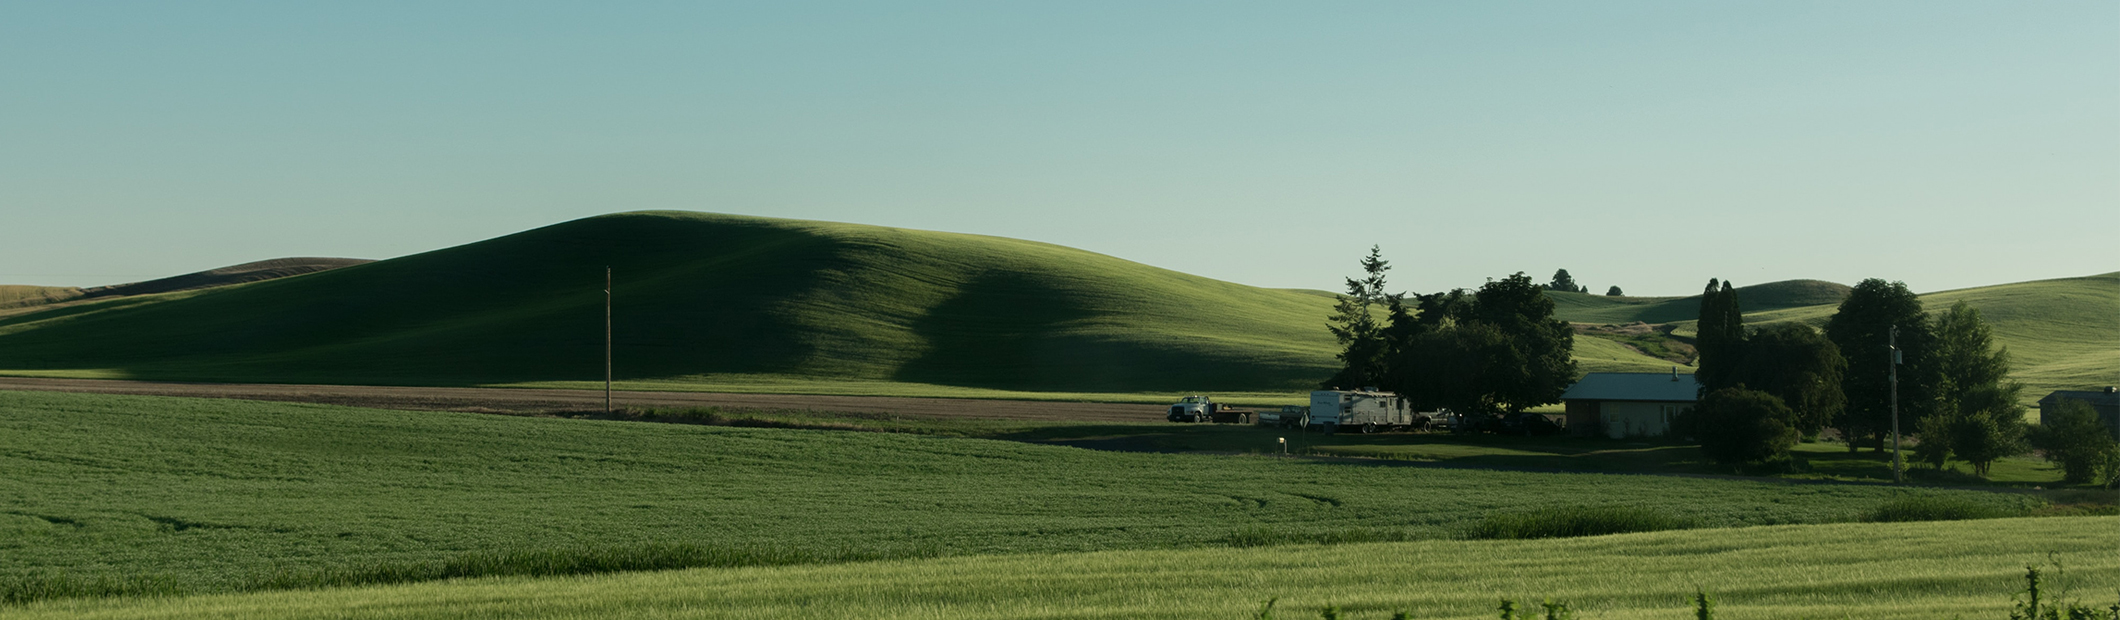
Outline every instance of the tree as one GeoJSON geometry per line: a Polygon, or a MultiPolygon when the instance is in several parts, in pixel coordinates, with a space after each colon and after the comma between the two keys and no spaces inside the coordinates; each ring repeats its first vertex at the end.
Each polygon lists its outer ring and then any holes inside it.
{"type": "Polygon", "coordinates": [[[1382,375],[1381,368],[1386,348],[1383,338],[1383,327],[1371,313],[1372,307],[1381,304],[1389,306],[1398,304],[1397,296],[1385,294],[1385,273],[1391,266],[1381,258],[1380,247],[1374,246],[1361,263],[1364,274],[1360,279],[1350,278],[1346,280],[1347,294],[1338,296],[1334,314],[1329,319],[1328,327],[1342,347],[1342,352],[1337,356],[1342,362],[1342,368],[1324,383],[1322,387],[1344,386],[1352,388],[1374,385],[1382,375]]]}
{"type": "Polygon", "coordinates": [[[1554,317],[1555,306],[1524,273],[1519,272],[1504,279],[1489,281],[1474,293],[1471,313],[1475,320],[1494,326],[1507,339],[1511,355],[1507,359],[1489,360],[1496,364],[1488,369],[1493,400],[1511,415],[1527,408],[1560,401],[1559,397],[1576,378],[1576,365],[1572,358],[1573,330],[1568,323],[1554,317]]]}
{"type": "Polygon", "coordinates": [[[1711,279],[1702,296],[1697,325],[1696,348],[1699,354],[1696,363],[1696,377],[1703,393],[1736,386],[1741,380],[1739,376],[1745,343],[1745,333],[1741,308],[1731,284],[1711,279]]]}
{"type": "Polygon", "coordinates": [[[1756,463],[1785,457],[1798,440],[1798,431],[1792,426],[1796,415],[1777,398],[1764,392],[1739,388],[1724,388],[1709,393],[1696,405],[1693,415],[1694,433],[1705,456],[1724,464],[1756,463]]]}
{"type": "Polygon", "coordinates": [[[1841,385],[1847,364],[1836,345],[1810,326],[1792,322],[1771,325],[1752,332],[1745,341],[1735,374],[1737,383],[1775,396],[1783,401],[1795,414],[1794,426],[1805,436],[1815,436],[1841,413],[1845,403],[1841,385]]]}
{"type": "Polygon", "coordinates": [[[1881,452],[1891,425],[1891,401],[1889,331],[1895,326],[1899,329],[1897,341],[1905,362],[1899,368],[1902,419],[1919,420],[1933,410],[1932,401],[1913,396],[1934,393],[1933,366],[1928,360],[1931,349],[1928,325],[1920,300],[1902,283],[1869,278],[1857,284],[1825,326],[1825,334],[1838,346],[1847,363],[1847,373],[1841,382],[1846,406],[1837,424],[1852,451],[1865,442],[1881,452]]]}
{"type": "MultiPolygon", "coordinates": [[[[2024,408],[2018,404],[2023,385],[2007,380],[2010,365],[2008,349],[1997,347],[1978,310],[1961,301],[1932,319],[1932,361],[1935,389],[1930,411],[1920,424],[1925,429],[1933,425],[1947,428],[1948,450],[1974,467],[1975,474],[1985,477],[1993,460],[2025,452],[2024,408]]],[[[1921,441],[1932,440],[1925,431],[1921,441]]]]}
{"type": "Polygon", "coordinates": [[[1988,385],[1961,394],[1955,412],[1932,417],[1952,419],[1950,439],[1951,449],[1958,458],[1972,465],[1977,476],[1985,477],[1989,475],[1991,463],[2001,458],[2026,453],[2030,447],[2026,444],[2027,426],[2024,420],[2026,409],[2018,403],[2022,385],[2014,383],[1988,385]]]}
{"type": "Polygon", "coordinates": [[[1466,414],[1503,412],[1516,413],[1530,407],[1555,402],[1576,376],[1572,355],[1573,331],[1566,322],[1553,318],[1554,304],[1523,272],[1498,281],[1490,281],[1472,294],[1462,290],[1416,296],[1416,306],[1403,330],[1396,321],[1390,331],[1386,377],[1382,385],[1406,397],[1418,409],[1448,408],[1466,414]]]}
{"type": "Polygon", "coordinates": [[[1619,286],[1615,285],[1608,288],[1605,296],[1625,296],[1622,290],[1619,286]]]}
{"type": "Polygon", "coordinates": [[[1960,429],[1960,417],[1954,415],[1936,414],[1919,420],[1915,425],[1914,434],[1917,440],[1912,449],[1914,463],[1924,463],[1935,469],[1941,470],[1947,463],[1952,453],[1954,433],[1960,429]]]}
{"type": "Polygon", "coordinates": [[[1567,292],[1587,292],[1587,287],[1578,284],[1572,277],[1566,269],[1559,269],[1553,276],[1551,283],[1547,285],[1547,289],[1567,292]]]}
{"type": "Polygon", "coordinates": [[[2032,445],[2039,448],[2046,460],[2062,465],[2065,482],[2076,484],[2092,482],[2113,482],[2120,477],[2120,450],[2109,429],[2098,418],[2097,413],[2086,401],[2064,398],[2043,415],[2043,422],[2032,435],[2032,445]]]}
{"type": "Polygon", "coordinates": [[[1963,301],[1958,301],[1947,311],[1935,317],[1932,326],[1933,341],[1932,356],[1936,373],[1936,397],[1943,409],[1955,409],[1959,399],[1968,391],[1999,385],[2006,380],[2010,366],[2007,348],[1997,348],[1979,311],[1963,301]]]}

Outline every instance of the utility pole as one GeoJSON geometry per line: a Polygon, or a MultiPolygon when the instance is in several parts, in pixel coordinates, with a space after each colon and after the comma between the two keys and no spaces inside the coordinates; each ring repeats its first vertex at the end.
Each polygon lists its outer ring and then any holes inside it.
{"type": "Polygon", "coordinates": [[[605,289],[606,297],[606,305],[605,390],[604,407],[607,415],[612,414],[612,281],[611,268],[607,265],[606,272],[607,280],[605,289]]]}
{"type": "Polygon", "coordinates": [[[1893,466],[1894,484],[1903,483],[1903,462],[1901,458],[1901,446],[1898,398],[1898,382],[1897,369],[1902,360],[1902,355],[1896,344],[1896,337],[1899,330],[1895,324],[1889,327],[1888,346],[1889,351],[1888,360],[1890,383],[1890,404],[1892,424],[1893,450],[1893,466]]]}

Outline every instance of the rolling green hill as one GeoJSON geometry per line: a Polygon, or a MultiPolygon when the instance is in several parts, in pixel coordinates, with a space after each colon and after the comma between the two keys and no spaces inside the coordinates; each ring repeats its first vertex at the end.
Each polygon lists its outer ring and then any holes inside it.
{"type": "MultiPolygon", "coordinates": [[[[2013,357],[2013,377],[2027,384],[2027,398],[2035,398],[2056,389],[2085,389],[2120,384],[2120,272],[2092,276],[2033,281],[1928,293],[1920,296],[1928,312],[1938,312],[1961,300],[1980,310],[1999,344],[2008,347],[2013,357]]],[[[1640,322],[1673,324],[1679,336],[1690,336],[1698,311],[1698,298],[1616,298],[1570,293],[1551,293],[1563,318],[1574,322],[1610,324],[1640,322]]],[[[1739,288],[1748,326],[1794,321],[1821,327],[1837,309],[1838,299],[1848,290],[1842,285],[1812,281],[1791,281],[1739,288]],[[1773,294],[1743,295],[1761,288],[1773,294]]]]}
{"type": "Polygon", "coordinates": [[[1069,248],[1020,240],[867,226],[678,212],[642,212],[587,218],[455,248],[306,275],[213,289],[90,302],[0,320],[0,370],[89,372],[90,376],[205,380],[441,384],[584,380],[602,377],[603,267],[615,270],[615,358],[620,379],[664,380],[711,375],[801,376],[1048,391],[1124,391],[1154,389],[1301,389],[1330,373],[1334,345],[1322,324],[1332,300],[1314,292],[1262,289],[1197,277],[1069,248]]]}
{"type": "MultiPolygon", "coordinates": [[[[1547,296],[1555,302],[1557,313],[1562,319],[1577,323],[1620,324],[1639,322],[1655,324],[1693,321],[1698,317],[1700,296],[1678,297],[1616,297],[1581,293],[1548,291],[1547,296]]],[[[1791,280],[1741,287],[1736,289],[1742,307],[1748,312],[1838,304],[1851,289],[1847,285],[1815,280],[1791,280]]]]}

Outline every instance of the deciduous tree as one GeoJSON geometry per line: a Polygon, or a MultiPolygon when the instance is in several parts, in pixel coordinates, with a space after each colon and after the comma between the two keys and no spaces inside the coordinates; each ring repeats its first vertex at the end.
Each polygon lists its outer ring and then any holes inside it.
{"type": "Polygon", "coordinates": [[[1905,363],[1899,368],[1901,420],[1917,421],[1931,411],[1933,401],[1919,396],[1934,393],[1933,365],[1929,361],[1931,339],[1920,299],[1902,283],[1869,278],[1857,284],[1825,326],[1825,335],[1837,345],[1848,366],[1842,385],[1846,406],[1836,424],[1852,450],[1865,442],[1882,452],[1885,436],[1891,428],[1891,401],[1889,331],[1898,326],[1898,345],[1905,363]]]}
{"type": "Polygon", "coordinates": [[[1625,296],[1622,290],[1619,286],[1615,285],[1608,288],[1605,296],[1625,296]]]}
{"type": "Polygon", "coordinates": [[[1694,433],[1705,456],[1725,464],[1754,463],[1784,457],[1799,439],[1798,432],[1793,425],[1795,414],[1777,398],[1764,392],[1739,388],[1725,388],[1708,393],[1696,406],[1694,412],[1694,433]]]}
{"type": "Polygon", "coordinates": [[[1794,426],[1805,436],[1815,436],[1841,413],[1845,403],[1841,384],[1847,365],[1837,346],[1810,326],[1792,322],[1771,325],[1753,332],[1745,341],[1736,373],[1738,384],[1771,394],[1782,400],[1795,414],[1794,426]]]}
{"type": "Polygon", "coordinates": [[[1578,284],[1566,269],[1558,269],[1547,288],[1554,290],[1568,292],[1587,292],[1587,288],[1578,284]]]}
{"type": "Polygon", "coordinates": [[[2059,464],[2064,472],[2064,481],[2070,483],[2111,482],[2120,476],[2120,445],[2116,445],[2110,429],[2099,420],[2096,411],[2085,401],[2064,398],[2044,413],[2042,422],[2032,434],[2032,445],[2040,450],[2048,461],[2059,464]]]}

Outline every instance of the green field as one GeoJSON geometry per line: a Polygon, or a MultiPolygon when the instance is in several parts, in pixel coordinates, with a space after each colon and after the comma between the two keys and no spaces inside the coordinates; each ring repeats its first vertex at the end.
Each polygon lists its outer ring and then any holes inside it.
{"type": "Polygon", "coordinates": [[[1544,541],[1436,541],[1344,545],[985,556],[793,567],[710,569],[561,578],[492,578],[394,586],[137,600],[60,601],[11,610],[14,618],[185,618],[905,618],[996,619],[1007,618],[1248,619],[1268,597],[1278,597],[1279,618],[1316,618],[1325,605],[1337,605],[1350,619],[1380,620],[1403,608],[1422,618],[1491,618],[1502,596],[1533,604],[1547,596],[1572,605],[1585,619],[1632,620],[1692,618],[1686,601],[1698,587],[1716,596],[1718,617],[1733,620],[1808,618],[1918,619],[2007,617],[2012,594],[2021,589],[2024,565],[2058,561],[2066,578],[2047,582],[2049,602],[2063,584],[2074,600],[2112,605],[2120,574],[2120,517],[1880,524],[1805,525],[1647,533],[1544,541]]]}
{"type": "Polygon", "coordinates": [[[1449,539],[1490,515],[1557,506],[1620,505],[1652,510],[1704,527],[1847,521],[1905,493],[1942,495],[2012,513],[2044,506],[2036,496],[1968,491],[1911,491],[1868,485],[1796,484],[1720,479],[1364,466],[1267,457],[1106,452],[1026,443],[904,434],[699,426],[377,410],[265,402],[0,391],[0,492],[10,499],[0,515],[0,592],[56,580],[171,593],[243,590],[334,574],[418,573],[421,567],[516,552],[623,552],[648,544],[680,544],[796,562],[989,554],[1192,548],[1285,542],[1449,539]]]}

